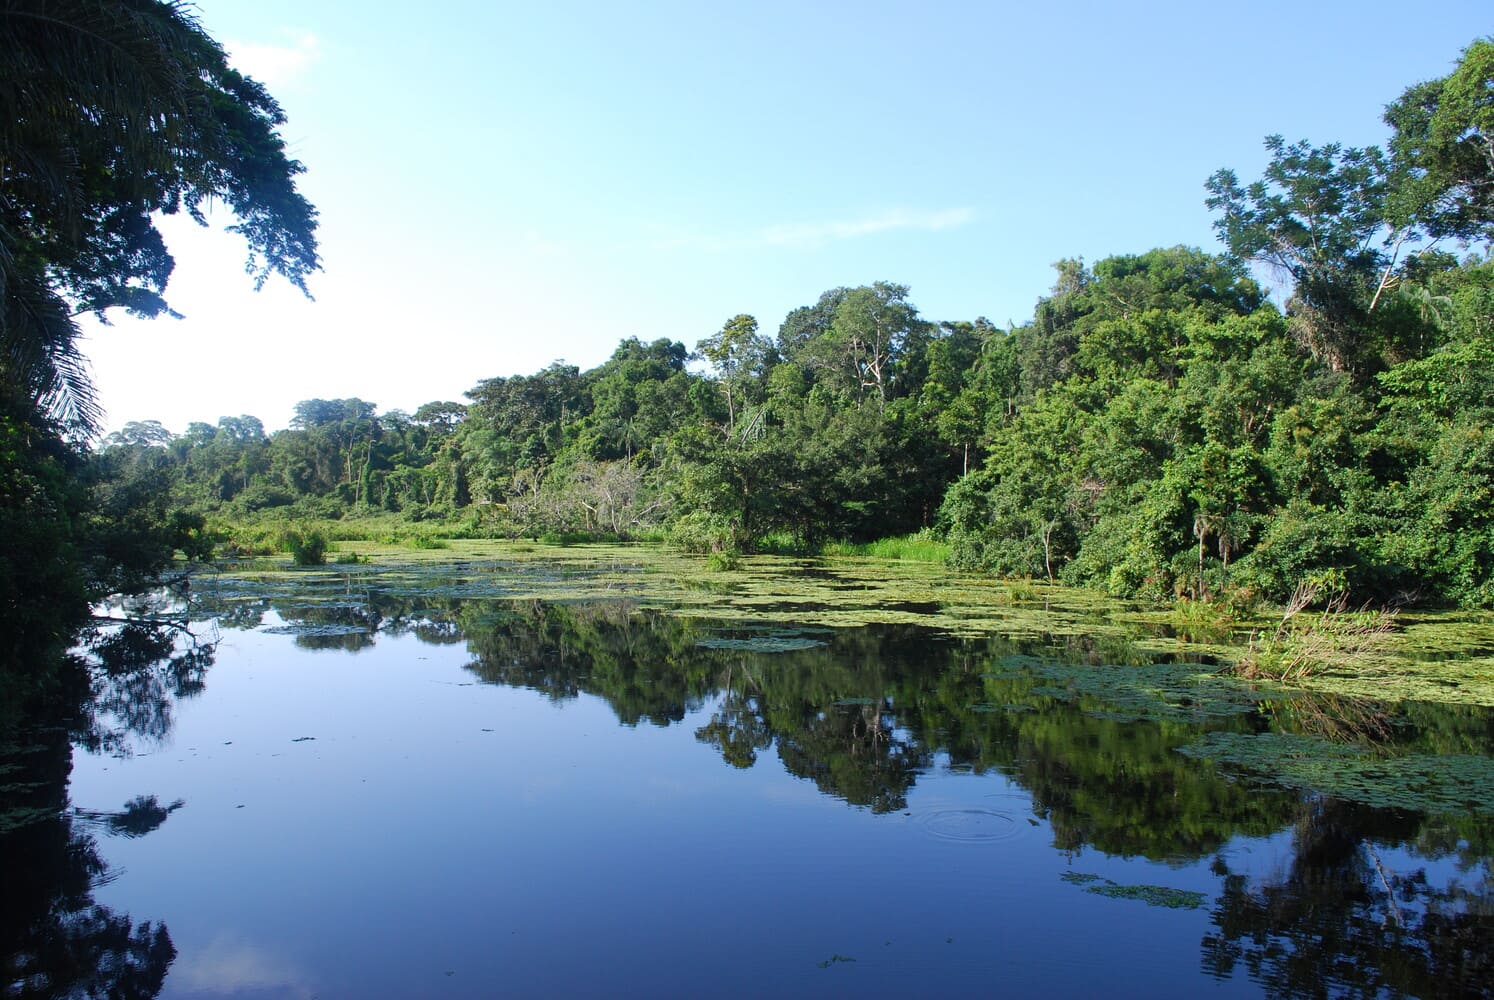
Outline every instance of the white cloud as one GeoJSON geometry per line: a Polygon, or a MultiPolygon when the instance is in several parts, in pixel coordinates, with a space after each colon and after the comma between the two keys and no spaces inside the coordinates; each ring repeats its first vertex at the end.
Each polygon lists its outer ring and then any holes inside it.
{"type": "Polygon", "coordinates": [[[291,37],[288,44],[276,45],[230,41],[225,44],[233,67],[272,89],[297,83],[319,56],[320,46],[318,38],[310,32],[288,33],[291,37]]]}
{"type": "Polygon", "coordinates": [[[655,245],[662,249],[698,249],[715,251],[770,248],[814,249],[833,242],[855,239],[893,231],[936,232],[965,225],[974,219],[974,212],[967,207],[922,211],[898,208],[857,219],[816,223],[795,223],[770,225],[740,236],[685,236],[661,241],[655,245]]]}

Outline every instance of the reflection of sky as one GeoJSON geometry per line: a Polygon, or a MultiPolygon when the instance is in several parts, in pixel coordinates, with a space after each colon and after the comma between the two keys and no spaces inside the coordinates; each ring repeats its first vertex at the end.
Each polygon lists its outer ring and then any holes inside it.
{"type": "Polygon", "coordinates": [[[173,965],[169,979],[170,995],[187,997],[246,996],[260,995],[309,999],[317,994],[306,983],[304,975],[283,959],[251,943],[224,931],[213,937],[199,948],[181,954],[173,965]]]}
{"type": "MultiPolygon", "coordinates": [[[[1031,815],[1027,795],[998,776],[931,772],[920,777],[904,811],[880,817],[848,806],[787,775],[771,750],[746,772],[730,768],[693,733],[710,719],[710,706],[673,726],[620,727],[607,703],[589,696],[556,704],[530,691],[473,683],[467,649],[384,635],[356,656],[300,650],[287,635],[232,631],[225,634],[204,694],[176,707],[176,732],[166,745],[131,760],[77,756],[71,800],[84,808],[112,808],[140,793],[187,801],[160,829],[136,841],[109,839],[100,849],[124,874],[97,894],[100,902],[167,925],[180,952],[164,995],[455,995],[637,992],[651,994],[989,991],[996,986],[1016,994],[1188,994],[1199,986],[1199,941],[1209,928],[1208,911],[1164,910],[1089,894],[1059,879],[1065,871],[1215,894],[1206,859],[1170,865],[1053,851],[1051,829],[1031,815]],[[818,967],[836,954],[856,960],[818,967]]],[[[1235,870],[1274,871],[1291,855],[1288,836],[1231,846],[1235,870]]],[[[1238,979],[1208,985],[1211,995],[1254,992],[1238,979]]]]}

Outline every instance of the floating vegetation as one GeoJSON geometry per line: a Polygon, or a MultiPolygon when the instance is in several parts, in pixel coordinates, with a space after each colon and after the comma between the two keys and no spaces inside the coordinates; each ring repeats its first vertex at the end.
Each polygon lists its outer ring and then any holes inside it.
{"type": "Polygon", "coordinates": [[[1066,872],[1060,875],[1060,879],[1070,884],[1083,886],[1085,892],[1109,898],[1141,901],[1147,905],[1171,909],[1201,909],[1207,904],[1207,897],[1200,892],[1153,885],[1123,885],[1098,875],[1088,873],[1066,872]]]}
{"type": "Polygon", "coordinates": [[[817,963],[818,967],[824,969],[840,963],[852,963],[857,961],[854,957],[846,956],[837,953],[832,955],[829,959],[817,963]]]}
{"type": "Polygon", "coordinates": [[[266,626],[260,629],[263,633],[289,635],[300,637],[331,637],[366,634],[373,630],[367,625],[293,623],[276,626],[266,626]]]}
{"type": "Polygon", "coordinates": [[[1321,737],[1279,733],[1244,734],[1215,732],[1179,749],[1180,753],[1249,772],[1275,784],[1364,803],[1371,806],[1433,812],[1494,813],[1494,757],[1466,754],[1379,754],[1362,745],[1335,742],[1321,737]]]}
{"type": "Polygon", "coordinates": [[[1277,687],[1247,683],[1222,675],[1213,668],[1194,663],[1161,663],[1138,666],[1107,664],[1090,665],[1050,662],[1028,657],[1004,658],[1005,669],[982,673],[989,693],[1001,696],[986,702],[994,705],[1010,700],[1014,693],[1072,704],[1094,717],[1126,721],[1146,719],[1192,721],[1226,718],[1257,713],[1264,698],[1279,699],[1293,696],[1277,687]]]}
{"type": "Polygon", "coordinates": [[[1068,883],[1078,885],[1085,885],[1100,880],[1102,877],[1096,874],[1069,871],[1061,874],[1060,879],[1068,883]]]}
{"type": "MultiPolygon", "coordinates": [[[[732,619],[774,629],[845,628],[877,623],[916,624],[944,637],[973,640],[994,636],[1049,646],[1052,655],[1004,658],[989,667],[1000,678],[1030,670],[1067,671],[1049,682],[1049,696],[1070,700],[1090,697],[1075,676],[1080,669],[1111,671],[1096,678],[1095,689],[1121,679],[1124,690],[1147,685],[1145,678],[1119,676],[1113,671],[1167,660],[1192,662],[1142,701],[1173,706],[1161,716],[1246,713],[1256,690],[1239,679],[1220,678],[1199,684],[1190,679],[1240,661],[1249,651],[1238,638],[1179,629],[1170,616],[1139,610],[1096,593],[1038,584],[1014,585],[929,564],[834,557],[809,561],[779,556],[744,556],[728,580],[710,570],[702,557],[651,545],[518,545],[501,541],[451,539],[449,549],[429,551],[359,542],[346,543],[370,564],[292,570],[273,559],[198,578],[193,586],[206,605],[279,598],[305,605],[391,598],[420,603],[518,599],[570,603],[630,597],[642,609],[688,618],[732,619]],[[1236,697],[1223,693],[1232,684],[1242,693],[1236,697]]],[[[1465,614],[1401,616],[1402,631],[1384,636],[1385,648],[1374,657],[1375,675],[1338,667],[1300,681],[1311,689],[1397,700],[1494,705],[1494,616],[1465,614]]],[[[780,642],[733,634],[715,637],[716,648],[782,653],[807,648],[803,631],[780,642]]],[[[1091,707],[1146,718],[1159,717],[1140,703],[1091,707]]]]}
{"type": "Polygon", "coordinates": [[[831,630],[809,628],[760,630],[749,627],[739,631],[760,633],[743,636],[711,636],[698,640],[694,645],[705,648],[746,651],[760,653],[777,653],[790,652],[827,646],[827,642],[812,636],[829,634],[831,630]]]}

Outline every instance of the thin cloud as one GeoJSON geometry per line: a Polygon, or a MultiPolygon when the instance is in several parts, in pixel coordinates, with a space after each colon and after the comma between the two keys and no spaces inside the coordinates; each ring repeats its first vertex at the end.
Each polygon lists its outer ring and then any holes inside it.
{"type": "Polygon", "coordinates": [[[232,63],[236,69],[271,88],[287,86],[296,83],[317,60],[320,53],[320,44],[317,36],[309,32],[297,33],[286,32],[293,37],[289,44],[280,45],[247,43],[231,41],[225,45],[232,63]]]}
{"type": "Polygon", "coordinates": [[[758,245],[773,247],[817,247],[827,243],[900,230],[935,232],[963,225],[972,220],[974,214],[968,207],[929,212],[920,212],[898,209],[858,220],[812,224],[773,225],[760,230],[753,241],[758,245]]]}
{"type": "Polygon", "coordinates": [[[817,223],[774,224],[739,236],[686,236],[658,242],[656,246],[662,249],[696,249],[716,251],[769,248],[814,249],[831,243],[898,231],[936,232],[965,225],[974,219],[974,212],[967,207],[931,211],[895,209],[858,219],[817,223]]]}

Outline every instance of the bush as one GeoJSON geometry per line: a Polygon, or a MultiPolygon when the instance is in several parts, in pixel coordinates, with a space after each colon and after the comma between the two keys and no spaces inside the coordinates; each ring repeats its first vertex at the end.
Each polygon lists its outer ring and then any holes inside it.
{"type": "Polygon", "coordinates": [[[327,537],[320,530],[311,530],[299,527],[286,528],[281,537],[281,549],[291,554],[294,564],[300,566],[323,565],[329,545],[327,537]]]}

